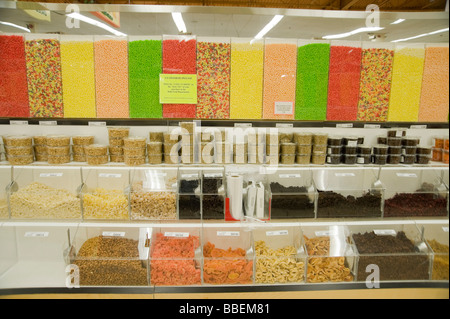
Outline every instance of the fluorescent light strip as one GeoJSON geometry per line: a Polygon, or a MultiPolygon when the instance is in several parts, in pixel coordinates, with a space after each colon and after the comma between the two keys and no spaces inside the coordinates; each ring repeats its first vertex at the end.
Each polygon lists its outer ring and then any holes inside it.
{"type": "Polygon", "coordinates": [[[257,39],[261,39],[262,38],[283,19],[284,16],[282,15],[275,15],[273,19],[253,38],[257,39]]]}
{"type": "Polygon", "coordinates": [[[0,21],[0,24],[9,26],[13,27],[18,28],[27,32],[31,32],[28,28],[17,25],[13,23],[8,22],[0,21]]]}
{"type": "Polygon", "coordinates": [[[359,33],[366,32],[373,32],[382,30],[385,28],[379,27],[366,27],[362,28],[359,28],[349,32],[340,34],[331,35],[327,35],[322,37],[324,39],[336,39],[348,37],[359,33]]]}
{"type": "Polygon", "coordinates": [[[405,21],[405,19],[399,19],[395,21],[390,24],[393,25],[401,23],[405,21]]]}
{"type": "Polygon", "coordinates": [[[187,29],[185,24],[181,13],[179,12],[173,12],[172,14],[172,18],[173,18],[175,25],[176,23],[177,28],[180,33],[187,33],[187,29]]]}
{"type": "Polygon", "coordinates": [[[80,14],[75,12],[66,15],[68,16],[68,17],[80,20],[87,23],[101,28],[117,36],[126,36],[126,34],[119,31],[103,23],[93,19],[80,14]]]}
{"type": "Polygon", "coordinates": [[[415,36],[407,38],[390,41],[393,42],[401,42],[410,40],[427,36],[449,31],[449,28],[444,28],[446,29],[442,29],[435,31],[431,32],[422,34],[415,36]]]}

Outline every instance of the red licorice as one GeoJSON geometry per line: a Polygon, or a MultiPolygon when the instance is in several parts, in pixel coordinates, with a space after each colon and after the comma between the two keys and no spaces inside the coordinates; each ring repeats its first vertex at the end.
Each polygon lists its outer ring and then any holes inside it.
{"type": "Polygon", "coordinates": [[[29,117],[29,106],[25,55],[24,44],[24,40],[22,36],[17,36],[13,35],[9,36],[5,35],[0,35],[0,117],[29,117]]]}

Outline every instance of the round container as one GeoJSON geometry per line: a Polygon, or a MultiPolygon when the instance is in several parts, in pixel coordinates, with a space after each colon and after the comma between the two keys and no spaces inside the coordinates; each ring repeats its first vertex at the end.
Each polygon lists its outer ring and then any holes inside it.
{"type": "Polygon", "coordinates": [[[295,154],[296,150],[296,144],[294,143],[281,143],[281,154],[295,154]]]}
{"type": "Polygon", "coordinates": [[[110,162],[113,162],[120,163],[124,162],[124,155],[118,155],[110,154],[110,162]]]}
{"type": "Polygon", "coordinates": [[[449,150],[445,150],[445,148],[442,152],[442,162],[448,164],[449,164],[449,150]]]}
{"type": "Polygon", "coordinates": [[[402,138],[400,137],[388,137],[387,141],[387,145],[392,147],[393,146],[397,146],[397,147],[402,145],[402,138]]]}
{"type": "Polygon", "coordinates": [[[124,138],[124,147],[127,148],[145,148],[146,146],[147,141],[145,137],[140,137],[134,136],[136,137],[130,137],[124,138]]]}
{"type": "Polygon", "coordinates": [[[377,135],[377,143],[380,144],[387,144],[387,136],[383,135],[379,135],[378,137],[377,135]]]}
{"type": "Polygon", "coordinates": [[[295,163],[295,154],[282,154],[281,157],[281,164],[289,164],[291,165],[295,163]]]}
{"type": "Polygon", "coordinates": [[[15,156],[16,155],[33,155],[33,147],[29,146],[22,147],[10,146],[5,146],[4,148],[7,154],[15,156]]]}
{"type": "Polygon", "coordinates": [[[30,137],[22,135],[17,135],[15,136],[9,136],[3,137],[4,146],[6,147],[7,146],[24,147],[28,146],[28,147],[32,146],[32,137],[30,137]]]}
{"type": "Polygon", "coordinates": [[[48,161],[48,155],[47,153],[43,153],[37,154],[36,152],[35,156],[35,160],[39,162],[44,162],[48,161]]]}
{"type": "Polygon", "coordinates": [[[434,161],[441,162],[442,160],[442,149],[440,148],[433,147],[432,150],[432,161],[434,161]]]}
{"type": "Polygon", "coordinates": [[[145,156],[132,156],[124,155],[124,161],[126,165],[133,166],[141,165],[145,164],[145,156]]]}
{"type": "Polygon", "coordinates": [[[337,155],[333,154],[329,154],[328,156],[327,154],[326,163],[329,164],[340,164],[341,162],[341,157],[343,157],[339,154],[337,155]]]}
{"type": "Polygon", "coordinates": [[[85,146],[85,155],[90,156],[96,156],[107,155],[108,148],[106,145],[98,144],[90,144],[92,145],[85,146]]]}
{"type": "Polygon", "coordinates": [[[7,160],[13,165],[26,165],[32,163],[34,160],[34,156],[32,155],[7,155],[7,160]]]}
{"type": "Polygon", "coordinates": [[[330,146],[341,146],[342,144],[342,137],[340,136],[329,136],[327,140],[327,144],[330,146]]]}
{"type": "MultiPolygon", "coordinates": [[[[313,135],[313,144],[322,145],[323,145],[327,144],[328,136],[328,134],[324,133],[317,133],[313,135]]],[[[325,159],[324,160],[325,162],[325,159]]]]}
{"type": "Polygon", "coordinates": [[[403,154],[402,153],[402,148],[401,146],[397,147],[399,146],[392,146],[388,148],[388,154],[399,155],[403,154]]]}
{"type": "Polygon", "coordinates": [[[372,151],[372,147],[370,146],[364,145],[362,144],[357,146],[357,153],[361,155],[370,155],[372,151]]]}
{"type": "Polygon", "coordinates": [[[370,164],[371,162],[371,155],[369,154],[360,154],[362,155],[357,155],[357,159],[356,160],[357,164],[370,164]]]}
{"type": "Polygon", "coordinates": [[[418,137],[408,136],[406,136],[402,138],[402,146],[417,146],[419,144],[420,140],[420,138],[418,137]]]}
{"type": "Polygon", "coordinates": [[[390,154],[389,156],[388,154],[388,158],[387,160],[388,164],[400,164],[401,158],[403,156],[399,155],[394,155],[390,154]]]}
{"type": "Polygon", "coordinates": [[[50,164],[60,164],[69,163],[71,158],[70,159],[70,155],[61,155],[63,156],[57,155],[48,155],[48,157],[47,162],[50,164]]]}
{"type": "Polygon", "coordinates": [[[401,137],[406,135],[406,128],[392,128],[387,131],[387,136],[390,137],[401,137]]]}
{"type": "Polygon", "coordinates": [[[373,154],[376,155],[387,155],[388,153],[388,146],[383,144],[378,144],[373,147],[373,154]]]}
{"type": "Polygon", "coordinates": [[[444,146],[444,138],[440,136],[434,136],[433,139],[433,143],[435,148],[443,148],[444,146]]]}
{"type": "Polygon", "coordinates": [[[70,140],[71,140],[70,136],[62,135],[48,135],[46,145],[50,147],[57,146],[70,146],[70,140]]]}
{"type": "Polygon", "coordinates": [[[162,142],[163,140],[163,132],[149,132],[149,141],[152,142],[162,142]]]}
{"type": "Polygon", "coordinates": [[[162,142],[151,142],[147,143],[147,151],[149,155],[154,155],[161,154],[162,152],[162,142]]]}
{"type": "Polygon", "coordinates": [[[73,157],[73,159],[71,159],[75,162],[86,162],[86,155],[82,154],[75,154],[74,152],[73,157]]]}
{"type": "Polygon", "coordinates": [[[356,147],[358,143],[358,137],[356,136],[346,136],[348,137],[343,137],[342,141],[343,143],[343,145],[354,146],[356,147]]]}
{"type": "Polygon", "coordinates": [[[279,136],[279,143],[291,143],[293,139],[293,133],[290,133],[280,132],[278,136],[279,136]]]}
{"type": "Polygon", "coordinates": [[[340,146],[331,146],[331,145],[327,147],[327,154],[332,155],[340,155],[342,151],[342,147],[340,146]]]}
{"type": "Polygon", "coordinates": [[[34,145],[46,145],[47,137],[48,136],[41,135],[39,136],[35,136],[33,137],[33,141],[34,145]]]}
{"type": "Polygon", "coordinates": [[[430,147],[424,147],[419,146],[416,150],[416,154],[421,155],[431,155],[432,151],[432,148],[430,147]]]}
{"type": "Polygon", "coordinates": [[[357,155],[352,155],[347,154],[343,155],[343,163],[349,165],[356,164],[357,162],[357,155]]]}
{"type": "Polygon", "coordinates": [[[70,155],[70,146],[57,146],[53,147],[48,145],[47,150],[48,155],[59,155],[61,156],[66,155],[70,155]]]}
{"type": "Polygon", "coordinates": [[[416,155],[407,154],[403,154],[405,155],[402,155],[401,163],[404,164],[410,165],[415,163],[416,157],[416,155]]]}
{"type": "Polygon", "coordinates": [[[72,144],[75,145],[89,145],[94,143],[94,136],[83,135],[80,135],[76,136],[72,136],[72,144]]]}
{"type": "Polygon", "coordinates": [[[445,150],[449,150],[449,137],[445,137],[444,140],[444,148],[445,150]]]}
{"type": "Polygon", "coordinates": [[[172,136],[171,132],[164,132],[163,135],[163,142],[166,143],[176,143],[178,142],[180,137],[176,134],[175,134],[172,136]]]}
{"type": "Polygon", "coordinates": [[[385,165],[387,163],[387,159],[388,155],[384,155],[376,154],[373,157],[373,163],[377,165],[385,165]]]}
{"type": "Polygon", "coordinates": [[[297,144],[304,145],[312,144],[312,138],[313,134],[308,132],[295,132],[297,133],[293,133],[293,142],[297,144]]]}
{"type": "Polygon", "coordinates": [[[300,144],[297,144],[296,147],[296,153],[299,154],[311,154],[312,150],[312,148],[311,144],[304,145],[300,144]]]}
{"type": "Polygon", "coordinates": [[[313,144],[312,149],[313,154],[315,152],[319,152],[326,153],[327,151],[327,144],[320,145],[318,144],[313,144]]]}
{"type": "Polygon", "coordinates": [[[123,155],[124,153],[124,148],[121,146],[109,146],[108,148],[110,156],[111,155],[123,155]]]}
{"type": "Polygon", "coordinates": [[[109,145],[112,146],[118,147],[122,147],[124,144],[123,138],[109,138],[109,145]]]}
{"type": "Polygon", "coordinates": [[[130,127],[108,127],[108,134],[110,138],[124,138],[129,136],[130,127]]]}
{"type": "Polygon", "coordinates": [[[417,146],[403,146],[402,149],[402,154],[407,155],[415,155],[417,152],[417,146]]]}
{"type": "Polygon", "coordinates": [[[431,155],[418,154],[417,156],[416,154],[416,163],[419,164],[429,164],[429,163],[431,159],[431,155]]]}
{"type": "Polygon", "coordinates": [[[347,145],[343,147],[343,153],[347,155],[356,155],[357,153],[357,146],[351,146],[347,145]]]}
{"type": "Polygon", "coordinates": [[[152,154],[147,156],[149,165],[150,164],[161,164],[163,159],[163,158],[162,154],[152,154]]]}
{"type": "Polygon", "coordinates": [[[85,154],[84,149],[85,146],[83,145],[72,145],[72,151],[74,154],[83,155],[85,154]]]}
{"type": "Polygon", "coordinates": [[[140,148],[130,148],[124,147],[123,149],[125,157],[126,156],[145,156],[146,154],[146,148],[138,147],[140,148]]]}
{"type": "Polygon", "coordinates": [[[314,152],[312,153],[311,162],[313,164],[317,164],[321,165],[325,164],[326,158],[326,153],[320,152],[314,152]]]}
{"type": "Polygon", "coordinates": [[[89,165],[100,165],[108,163],[108,155],[101,155],[99,156],[86,156],[86,160],[89,165]]]}
{"type": "Polygon", "coordinates": [[[296,154],[296,163],[299,164],[310,164],[311,156],[310,154],[296,154]]]}

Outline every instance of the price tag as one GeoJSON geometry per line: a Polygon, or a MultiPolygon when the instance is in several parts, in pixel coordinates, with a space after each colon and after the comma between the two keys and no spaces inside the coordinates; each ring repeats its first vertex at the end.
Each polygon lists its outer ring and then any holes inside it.
{"type": "Polygon", "coordinates": [[[106,232],[102,232],[102,236],[109,237],[123,237],[125,236],[125,232],[114,232],[104,231],[106,232]]]}
{"type": "Polygon", "coordinates": [[[236,128],[250,128],[252,127],[252,123],[235,123],[234,126],[236,128]]]}
{"type": "Polygon", "coordinates": [[[338,177],[353,177],[356,175],[353,173],[335,173],[335,176],[338,177]]]}
{"type": "Polygon", "coordinates": [[[293,102],[277,101],[279,102],[275,102],[274,109],[274,114],[277,115],[292,115],[294,112],[294,104],[293,102]]]}
{"type": "Polygon", "coordinates": [[[99,173],[98,177],[109,178],[121,178],[122,174],[106,173],[99,173]]]}
{"type": "Polygon", "coordinates": [[[293,128],[293,124],[291,123],[276,123],[276,128],[293,128]]]}
{"type": "Polygon", "coordinates": [[[379,124],[364,124],[364,128],[370,128],[377,129],[381,128],[381,125],[379,124]]]}
{"type": "Polygon", "coordinates": [[[203,175],[205,176],[203,177],[208,178],[216,178],[223,177],[222,173],[207,173],[203,175]]]}
{"type": "Polygon", "coordinates": [[[63,176],[63,173],[42,173],[41,172],[40,177],[59,177],[63,176]]]}
{"type": "Polygon", "coordinates": [[[181,177],[183,179],[189,179],[198,178],[198,174],[182,174],[181,177]]]}
{"type": "Polygon", "coordinates": [[[338,123],[337,125],[336,123],[336,128],[353,128],[353,123],[338,123]]]}
{"type": "Polygon", "coordinates": [[[26,232],[24,236],[25,237],[47,237],[49,236],[49,232],[26,232]]]}
{"type": "Polygon", "coordinates": [[[268,231],[266,232],[266,236],[275,236],[288,235],[288,230],[279,230],[277,231],[268,231]]]}
{"type": "Polygon", "coordinates": [[[89,121],[88,124],[90,126],[97,126],[102,127],[106,126],[106,122],[97,122],[89,121]]]}
{"type": "Polygon", "coordinates": [[[299,178],[302,176],[299,174],[280,174],[279,177],[282,178],[299,178]]]}
{"type": "Polygon", "coordinates": [[[221,236],[236,237],[240,236],[240,232],[238,231],[217,231],[217,236],[221,236]]]}
{"type": "Polygon", "coordinates": [[[39,121],[39,125],[49,126],[53,126],[57,125],[57,121],[39,121]]]}
{"type": "Polygon", "coordinates": [[[27,125],[29,124],[28,121],[12,120],[10,120],[10,125],[27,125]]]}
{"type": "Polygon", "coordinates": [[[395,174],[399,177],[405,177],[416,178],[417,176],[416,174],[412,173],[397,173],[395,174]]]}
{"type": "Polygon", "coordinates": [[[427,127],[427,125],[412,125],[411,124],[410,129],[426,129],[427,127]]]}
{"type": "Polygon", "coordinates": [[[181,238],[185,238],[189,237],[189,233],[183,232],[165,232],[164,235],[166,237],[172,237],[181,238]]]}
{"type": "Polygon", "coordinates": [[[315,234],[317,237],[328,236],[326,237],[332,236],[337,234],[335,233],[337,232],[328,230],[326,231],[316,231],[315,234]]]}
{"type": "Polygon", "coordinates": [[[396,235],[396,231],[392,229],[378,229],[373,232],[377,235],[382,235],[380,236],[389,235],[394,236],[396,235]]]}

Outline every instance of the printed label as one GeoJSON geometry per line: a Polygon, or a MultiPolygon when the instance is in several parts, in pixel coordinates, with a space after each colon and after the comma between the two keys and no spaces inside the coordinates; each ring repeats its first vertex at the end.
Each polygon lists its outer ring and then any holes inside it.
{"type": "Polygon", "coordinates": [[[337,125],[336,123],[336,128],[351,128],[353,127],[353,123],[338,123],[337,125]]]}
{"type": "Polygon", "coordinates": [[[417,176],[416,174],[412,173],[397,173],[395,174],[399,177],[409,177],[416,178],[417,176]]]}
{"type": "Polygon", "coordinates": [[[390,235],[394,236],[396,235],[396,231],[392,229],[378,229],[373,232],[377,235],[390,235]]]}
{"type": "Polygon", "coordinates": [[[238,231],[217,231],[217,236],[227,236],[236,237],[240,236],[240,232],[238,231]]]}
{"type": "Polygon", "coordinates": [[[26,232],[24,236],[25,237],[47,237],[49,236],[49,232],[26,232]]]}
{"type": "Polygon", "coordinates": [[[39,125],[44,125],[45,127],[45,125],[49,126],[53,126],[57,125],[57,121],[39,121],[39,125]]]}
{"type": "Polygon", "coordinates": [[[266,232],[266,236],[275,236],[288,235],[288,230],[279,230],[277,231],[268,231],[266,232]]]}
{"type": "Polygon", "coordinates": [[[293,102],[286,102],[278,101],[280,102],[275,102],[274,113],[276,115],[291,115],[294,113],[293,102]]]}
{"type": "Polygon", "coordinates": [[[299,174],[280,174],[279,177],[282,178],[299,178],[302,176],[299,174]]]}
{"type": "Polygon", "coordinates": [[[98,177],[109,178],[121,178],[122,174],[108,173],[99,173],[98,177]]]}
{"type": "Polygon", "coordinates": [[[10,121],[10,125],[28,125],[28,121],[12,120],[10,121]]]}
{"type": "Polygon", "coordinates": [[[102,236],[109,237],[123,237],[125,236],[125,232],[114,232],[104,231],[106,232],[102,232],[102,236]]]}
{"type": "Polygon", "coordinates": [[[381,125],[379,124],[364,124],[364,128],[372,128],[377,129],[381,128],[381,125]]]}
{"type": "Polygon", "coordinates": [[[88,121],[88,126],[102,126],[100,127],[106,126],[106,122],[94,122],[90,121],[89,123],[88,121]]]}
{"type": "Polygon", "coordinates": [[[335,173],[335,176],[338,177],[353,177],[356,175],[353,173],[335,173]]]}
{"type": "Polygon", "coordinates": [[[59,177],[63,176],[63,173],[42,173],[41,172],[40,177],[59,177]]]}
{"type": "Polygon", "coordinates": [[[181,238],[185,238],[189,237],[189,233],[183,232],[165,232],[164,235],[166,237],[172,237],[181,238]]]}

